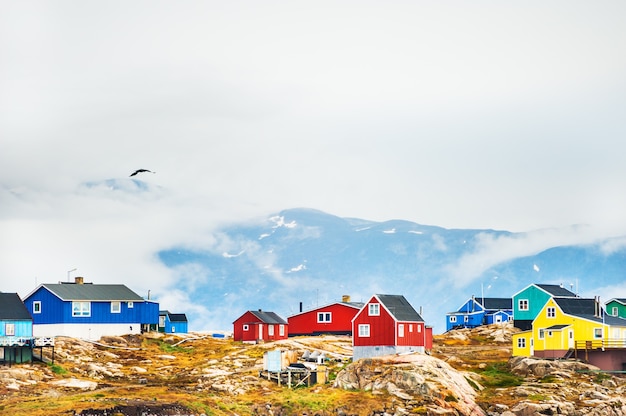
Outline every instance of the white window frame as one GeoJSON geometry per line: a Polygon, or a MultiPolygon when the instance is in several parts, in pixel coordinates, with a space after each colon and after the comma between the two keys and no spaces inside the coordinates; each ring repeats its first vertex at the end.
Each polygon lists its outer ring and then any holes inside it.
{"type": "Polygon", "coordinates": [[[450,316],[450,318],[449,322],[452,323],[456,323],[457,321],[457,317],[453,315],[454,316],[450,316]]]}
{"type": "Polygon", "coordinates": [[[274,325],[268,325],[268,336],[274,336],[274,325]]]}
{"type": "Polygon", "coordinates": [[[5,336],[15,336],[15,323],[5,323],[5,336]]]}
{"type": "Polygon", "coordinates": [[[603,328],[594,328],[594,339],[602,339],[603,337],[603,328]]]}
{"type": "Polygon", "coordinates": [[[41,306],[42,306],[42,302],[40,301],[34,301],[33,304],[33,314],[40,314],[42,309],[41,306]]]}
{"type": "Polygon", "coordinates": [[[543,329],[539,329],[538,332],[538,339],[545,339],[545,330],[543,329]]]}
{"type": "Polygon", "coordinates": [[[468,323],[469,321],[469,317],[468,315],[464,315],[464,323],[468,323]]]}
{"type": "Polygon", "coordinates": [[[132,301],[128,301],[127,303],[127,307],[130,309],[134,308],[134,302],[132,301]]]}
{"type": "Polygon", "coordinates": [[[529,300],[527,299],[519,299],[518,302],[518,310],[523,311],[528,311],[529,309],[529,300]]]}
{"type": "Polygon", "coordinates": [[[412,333],[413,331],[413,324],[409,324],[409,333],[412,333]]]}
{"type": "Polygon", "coordinates": [[[370,303],[368,306],[368,316],[380,316],[380,304],[376,303],[370,303]]]}
{"type": "Polygon", "coordinates": [[[404,337],[404,324],[398,324],[398,337],[404,337]]]}
{"type": "Polygon", "coordinates": [[[279,336],[283,337],[285,334],[285,326],[284,324],[280,324],[279,327],[279,336]]]}
{"type": "Polygon", "coordinates": [[[612,308],[612,315],[614,316],[618,316],[618,309],[619,311],[618,307],[614,306],[612,308]]]}
{"type": "Polygon", "coordinates": [[[521,337],[517,339],[517,347],[520,348],[526,348],[526,338],[521,337]]]}
{"type": "Polygon", "coordinates": [[[369,337],[370,337],[370,325],[368,324],[359,324],[358,327],[358,336],[362,338],[369,337]]]}
{"type": "Polygon", "coordinates": [[[73,301],[72,304],[72,317],[90,317],[91,315],[91,302],[87,301],[73,301]]]}
{"type": "Polygon", "coordinates": [[[422,326],[421,324],[417,324],[417,332],[420,333],[422,332],[422,326]]]}
{"type": "Polygon", "coordinates": [[[245,331],[249,331],[249,326],[248,324],[244,324],[242,328],[244,332],[245,331]]]}
{"type": "Polygon", "coordinates": [[[555,318],[556,316],[556,307],[551,306],[546,308],[546,317],[549,318],[555,318]]]}
{"type": "Polygon", "coordinates": [[[317,315],[317,323],[331,323],[332,321],[332,313],[330,312],[318,312],[317,315]]]}
{"type": "Polygon", "coordinates": [[[160,315],[162,316],[159,316],[159,324],[158,324],[160,328],[165,328],[166,321],[166,317],[164,315],[160,315]]]}
{"type": "Polygon", "coordinates": [[[119,301],[112,301],[110,305],[110,312],[113,314],[120,314],[121,312],[121,302],[119,301]]]}

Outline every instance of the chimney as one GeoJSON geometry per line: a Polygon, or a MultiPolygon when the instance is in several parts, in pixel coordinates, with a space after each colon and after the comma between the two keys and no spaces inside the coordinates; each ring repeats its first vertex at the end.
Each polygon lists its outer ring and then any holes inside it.
{"type": "Polygon", "coordinates": [[[82,284],[80,285],[84,284],[84,278],[82,277],[77,277],[79,276],[75,277],[75,284],[82,284]]]}
{"type": "Polygon", "coordinates": [[[346,303],[349,302],[350,302],[350,295],[343,295],[342,298],[342,302],[346,303]]]}
{"type": "Polygon", "coordinates": [[[300,313],[303,312],[303,303],[301,302],[299,302],[299,311],[300,313]]]}

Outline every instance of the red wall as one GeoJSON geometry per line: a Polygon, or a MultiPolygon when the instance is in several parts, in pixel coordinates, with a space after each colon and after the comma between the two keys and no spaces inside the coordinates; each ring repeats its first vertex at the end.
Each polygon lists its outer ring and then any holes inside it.
{"type": "Polygon", "coordinates": [[[368,303],[364,306],[356,316],[353,322],[353,346],[391,346],[395,345],[395,336],[394,332],[395,324],[394,320],[385,309],[381,303],[380,308],[380,316],[368,316],[369,303],[379,303],[375,297],[372,297],[368,303]],[[359,337],[358,332],[358,328],[359,324],[370,324],[370,337],[359,337]]]}
{"type": "Polygon", "coordinates": [[[352,331],[352,320],[360,309],[339,303],[329,305],[295,315],[288,318],[289,327],[289,331],[292,336],[297,335],[311,335],[315,333],[333,333],[350,334],[352,331]],[[331,323],[321,322],[317,322],[319,312],[331,312],[331,323]]]}

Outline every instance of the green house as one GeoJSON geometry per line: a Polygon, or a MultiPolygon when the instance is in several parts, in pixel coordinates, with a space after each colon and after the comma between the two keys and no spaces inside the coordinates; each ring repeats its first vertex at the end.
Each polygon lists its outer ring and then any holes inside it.
{"type": "Polygon", "coordinates": [[[626,318],[626,298],[615,298],[610,300],[605,303],[605,309],[608,315],[610,315],[622,318],[626,318]]]}
{"type": "Polygon", "coordinates": [[[562,285],[548,284],[532,284],[513,295],[513,322],[515,327],[524,331],[532,329],[532,323],[549,299],[554,298],[577,298],[576,294],[566,289],[562,285]]]}

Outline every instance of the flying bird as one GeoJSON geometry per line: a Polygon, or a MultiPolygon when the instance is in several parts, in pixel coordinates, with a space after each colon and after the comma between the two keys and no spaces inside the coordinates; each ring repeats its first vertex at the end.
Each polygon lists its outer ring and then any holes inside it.
{"type": "Polygon", "coordinates": [[[143,172],[155,173],[157,172],[151,172],[150,170],[144,169],[139,169],[137,170],[130,175],[131,177],[143,172]]]}

